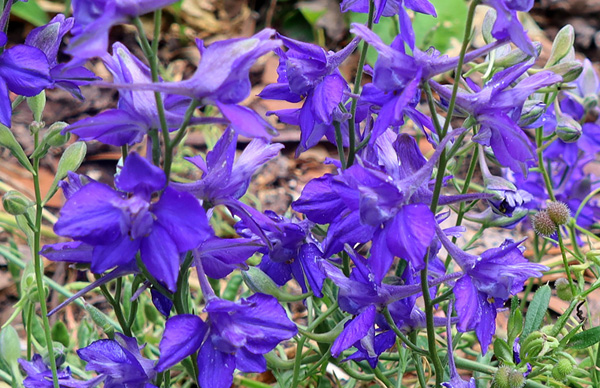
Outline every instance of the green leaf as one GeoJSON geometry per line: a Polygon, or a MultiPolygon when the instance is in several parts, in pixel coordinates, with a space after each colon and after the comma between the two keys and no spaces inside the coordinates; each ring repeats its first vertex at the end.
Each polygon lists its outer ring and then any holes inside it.
{"type": "Polygon", "coordinates": [[[0,331],[0,356],[8,365],[16,364],[21,352],[19,337],[15,329],[11,326],[8,326],[0,331]]]}
{"type": "Polygon", "coordinates": [[[600,341],[600,326],[598,326],[581,332],[573,336],[569,342],[568,345],[573,348],[578,349],[585,349],[594,345],[600,341]]]}
{"type": "Polygon", "coordinates": [[[521,338],[526,338],[529,334],[538,329],[541,325],[544,317],[548,308],[551,295],[551,289],[548,285],[544,285],[536,292],[528,307],[526,315],[525,322],[521,338]]]}
{"type": "Polygon", "coordinates": [[[67,348],[69,347],[70,339],[69,333],[65,324],[58,319],[51,329],[51,336],[54,341],[59,342],[67,348]]]}
{"type": "Polygon", "coordinates": [[[46,203],[57,191],[59,182],[66,177],[68,172],[77,170],[83,161],[85,157],[87,149],[85,142],[75,142],[65,150],[58,164],[57,171],[51,186],[42,203],[46,203]]]}
{"type": "Polygon", "coordinates": [[[47,24],[49,22],[49,18],[47,14],[39,5],[35,0],[30,0],[27,2],[15,2],[12,7],[11,12],[14,15],[32,24],[37,27],[47,24]]]}
{"type": "Polygon", "coordinates": [[[458,46],[461,42],[463,37],[467,14],[467,3],[463,0],[431,0],[437,11],[437,18],[427,15],[416,13],[413,22],[413,28],[415,32],[416,42],[416,46],[423,50],[433,46],[442,53],[445,53],[454,46],[458,46]]]}
{"type": "Polygon", "coordinates": [[[503,340],[499,338],[496,338],[493,343],[494,355],[504,364],[513,365],[513,353],[511,347],[503,340]]]}
{"type": "Polygon", "coordinates": [[[20,144],[19,144],[10,130],[10,129],[5,126],[0,124],[0,145],[10,150],[11,154],[17,159],[22,166],[32,173],[36,173],[35,172],[24,151],[20,144]]]}

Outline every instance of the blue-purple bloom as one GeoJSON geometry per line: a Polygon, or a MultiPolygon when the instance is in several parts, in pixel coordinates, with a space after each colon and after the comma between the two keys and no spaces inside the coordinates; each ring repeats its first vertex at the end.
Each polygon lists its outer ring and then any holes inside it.
{"type": "Polygon", "coordinates": [[[279,35],[284,44],[288,49],[287,53],[280,49],[275,50],[280,58],[277,83],[266,86],[259,95],[261,98],[297,102],[305,100],[301,109],[287,109],[267,113],[278,115],[281,121],[294,125],[299,125],[301,130],[301,139],[297,154],[301,153],[317,144],[324,135],[334,144],[335,138],[333,122],[345,122],[347,118],[340,111],[339,105],[346,100],[346,96],[350,91],[347,83],[337,68],[349,56],[359,43],[358,39],[354,40],[338,53],[326,53],[324,49],[316,45],[298,41],[279,35]]]}
{"type": "Polygon", "coordinates": [[[175,2],[177,0],[130,0],[126,1],[116,0],[73,0],[72,5],[75,24],[72,30],[73,36],[68,47],[65,51],[74,57],[74,62],[82,62],[93,57],[102,57],[106,53],[110,28],[115,25],[127,22],[136,17],[164,7],[175,2]]]}
{"type": "Polygon", "coordinates": [[[135,153],[131,153],[127,158],[122,169],[115,180],[117,191],[104,184],[93,181],[83,186],[70,197],[61,211],[61,215],[54,228],[56,233],[93,246],[91,266],[91,270],[96,273],[102,273],[117,265],[124,265],[133,261],[139,249],[141,253],[141,260],[156,279],[164,283],[169,290],[175,291],[181,254],[197,247],[204,240],[212,235],[205,212],[198,201],[191,195],[166,186],[166,178],[163,171],[135,153]],[[157,202],[151,202],[152,194],[165,189],[157,202]]]}
{"type": "MultiPolygon", "coordinates": [[[[63,132],[70,132],[77,135],[82,140],[86,141],[95,139],[107,144],[118,146],[127,145],[132,145],[141,141],[148,131],[160,129],[160,122],[154,93],[149,91],[135,91],[120,89],[119,93],[120,97],[117,109],[110,109],[95,116],[78,121],[65,128],[63,132]]],[[[146,83],[152,80],[150,68],[133,55],[123,44],[118,42],[113,45],[113,56],[104,55],[103,60],[106,66],[113,76],[116,83],[123,84],[146,83]]],[[[180,125],[191,99],[175,95],[163,95],[166,123],[170,130],[176,130],[180,125]]]]}
{"type": "Polygon", "coordinates": [[[531,277],[541,277],[543,272],[549,268],[539,264],[531,263],[524,257],[520,247],[521,242],[505,241],[500,247],[489,249],[477,256],[464,252],[451,242],[441,228],[436,225],[437,236],[444,247],[463,270],[466,274],[455,282],[454,291],[456,299],[456,309],[459,320],[457,326],[458,330],[462,332],[475,330],[484,354],[486,353],[496,327],[495,322],[496,312],[510,296],[516,294],[522,290],[525,282],[531,277]]]}
{"type": "Polygon", "coordinates": [[[164,334],[159,346],[161,356],[155,369],[160,372],[168,369],[190,355],[198,351],[199,384],[203,387],[227,388],[233,383],[233,373],[235,369],[245,372],[262,372],[266,370],[266,361],[263,356],[277,346],[280,342],[291,338],[298,332],[294,323],[290,321],[285,312],[274,297],[262,294],[257,294],[236,303],[210,296],[205,309],[208,314],[207,323],[197,316],[188,314],[178,315],[167,320],[164,334]]]}
{"type": "Polygon", "coordinates": [[[533,57],[538,56],[534,46],[523,27],[517,16],[517,11],[528,12],[533,6],[534,0],[483,0],[482,3],[494,8],[496,12],[496,18],[491,32],[493,37],[499,40],[509,39],[520,49],[527,54],[533,57]]]}
{"type": "Polygon", "coordinates": [[[104,388],[155,388],[157,387],[149,382],[155,378],[156,374],[154,367],[155,361],[150,360],[143,357],[140,352],[141,348],[139,347],[135,338],[128,337],[120,333],[115,333],[115,340],[105,339],[96,341],[84,348],[79,349],[77,353],[81,359],[87,362],[86,370],[96,371],[99,375],[96,379],[100,379],[104,381],[104,388]]]}
{"type": "Polygon", "coordinates": [[[74,24],[74,18],[67,18],[62,14],[57,14],[48,24],[33,29],[28,35],[25,41],[26,45],[37,48],[43,51],[47,58],[50,68],[50,76],[53,83],[52,87],[59,87],[68,91],[74,96],[80,99],[84,99],[78,86],[89,84],[89,82],[99,78],[91,71],[82,66],[73,66],[66,64],[59,64],[57,60],[58,51],[63,38],[72,28],[74,24]]]}
{"type": "MultiPolygon", "coordinates": [[[[25,388],[54,388],[53,381],[52,371],[41,355],[35,354],[30,362],[23,359],[18,360],[20,365],[27,374],[27,377],[24,379],[23,384],[25,388]]],[[[57,375],[60,388],[91,388],[96,386],[103,381],[103,377],[99,376],[88,381],[78,380],[72,377],[70,368],[60,369],[60,365],[57,365],[58,368],[57,375]]]]}

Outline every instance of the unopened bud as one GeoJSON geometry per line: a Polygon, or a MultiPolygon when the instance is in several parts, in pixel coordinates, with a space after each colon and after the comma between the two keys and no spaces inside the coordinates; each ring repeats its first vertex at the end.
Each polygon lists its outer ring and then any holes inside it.
{"type": "Polygon", "coordinates": [[[535,232],[540,235],[545,236],[550,236],[554,234],[557,229],[556,225],[549,216],[546,211],[540,211],[532,216],[531,219],[532,226],[535,232]]]}
{"type": "Polygon", "coordinates": [[[524,105],[521,114],[518,124],[521,127],[527,127],[535,122],[542,116],[546,109],[546,105],[542,101],[536,100],[527,100],[524,105]]]}
{"type": "Polygon", "coordinates": [[[558,225],[563,225],[567,223],[570,218],[570,209],[565,203],[557,201],[548,201],[546,210],[548,215],[553,222],[558,225]]]}
{"type": "Polygon", "coordinates": [[[586,260],[591,262],[597,265],[600,265],[600,250],[591,250],[586,253],[586,260]]]}
{"type": "Polygon", "coordinates": [[[42,119],[43,111],[45,107],[46,101],[46,95],[44,90],[37,95],[27,98],[27,102],[33,114],[35,121],[40,122],[42,119]]]}
{"type": "Polygon", "coordinates": [[[580,138],[582,134],[582,126],[576,120],[569,116],[561,116],[557,122],[555,133],[563,142],[568,143],[576,142],[580,138]]]}
{"type": "Polygon", "coordinates": [[[62,135],[62,131],[69,125],[64,122],[57,122],[52,124],[46,133],[44,137],[44,141],[50,146],[59,147],[67,143],[70,138],[70,133],[68,132],[62,135]]]}
{"type": "Polygon", "coordinates": [[[573,295],[568,279],[564,278],[560,278],[555,281],[555,288],[557,292],[557,296],[562,300],[566,301],[570,301],[573,299],[573,295]]]}
{"type": "Polygon", "coordinates": [[[2,203],[5,211],[12,215],[20,215],[25,213],[29,207],[34,205],[33,201],[32,201],[19,192],[14,190],[9,190],[11,191],[6,192],[2,198],[2,203]]]}
{"type": "Polygon", "coordinates": [[[575,38],[575,34],[574,29],[571,25],[566,25],[559,31],[554,40],[550,56],[545,66],[546,68],[552,66],[556,64],[568,54],[573,46],[575,38]]]}
{"type": "Polygon", "coordinates": [[[561,381],[565,380],[571,373],[573,369],[573,366],[571,362],[568,358],[561,358],[552,370],[552,375],[556,380],[561,381]]]}
{"type": "Polygon", "coordinates": [[[277,285],[268,275],[258,268],[250,266],[247,271],[242,271],[243,280],[250,289],[255,292],[270,295],[283,302],[289,302],[302,300],[307,296],[306,294],[300,295],[294,295],[287,293],[277,286],[277,285]]]}
{"type": "Polygon", "coordinates": [[[584,109],[587,111],[591,110],[599,105],[599,99],[597,95],[593,94],[594,95],[588,95],[584,97],[583,102],[584,109]]]}
{"type": "MultiPolygon", "coordinates": [[[[523,62],[527,60],[531,56],[519,49],[514,49],[506,54],[501,56],[494,61],[494,64],[496,67],[507,68],[523,62]]],[[[538,42],[534,42],[533,44],[535,52],[539,55],[542,49],[542,45],[538,42]]]]}
{"type": "Polygon", "coordinates": [[[577,61],[568,61],[570,62],[565,62],[554,65],[546,69],[551,71],[558,75],[562,76],[564,83],[572,82],[579,77],[583,70],[583,67],[581,63],[577,61]]]}

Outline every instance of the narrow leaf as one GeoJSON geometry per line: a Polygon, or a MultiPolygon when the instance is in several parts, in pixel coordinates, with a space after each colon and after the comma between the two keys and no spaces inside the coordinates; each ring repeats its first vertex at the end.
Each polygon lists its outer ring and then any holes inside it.
{"type": "Polygon", "coordinates": [[[32,173],[34,173],[34,170],[25,153],[23,149],[20,144],[19,144],[10,130],[10,129],[5,126],[0,124],[0,145],[9,149],[11,153],[19,162],[25,168],[32,173]]]}
{"type": "Polygon", "coordinates": [[[68,172],[77,170],[83,161],[87,150],[86,143],[82,142],[75,142],[66,149],[61,158],[58,165],[56,174],[49,190],[43,202],[46,203],[57,191],[59,182],[66,177],[68,172]]]}
{"type": "Polygon", "coordinates": [[[585,349],[594,345],[600,341],[600,326],[598,326],[581,332],[573,336],[569,342],[568,346],[577,349],[585,349]]]}
{"type": "Polygon", "coordinates": [[[548,308],[551,295],[551,290],[548,285],[544,285],[536,292],[528,308],[526,315],[524,328],[520,338],[527,338],[527,336],[540,327],[543,321],[544,316],[548,308]]]}

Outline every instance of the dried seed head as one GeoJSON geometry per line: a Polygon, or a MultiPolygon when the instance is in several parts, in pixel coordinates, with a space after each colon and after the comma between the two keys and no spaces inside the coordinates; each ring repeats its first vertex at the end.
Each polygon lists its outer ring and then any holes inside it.
{"type": "Polygon", "coordinates": [[[540,211],[532,216],[531,219],[532,226],[536,233],[543,236],[550,236],[556,232],[557,228],[556,224],[550,217],[546,211],[540,211]]]}
{"type": "Polygon", "coordinates": [[[553,222],[558,225],[563,225],[567,223],[570,217],[570,210],[566,204],[562,202],[548,202],[546,211],[548,215],[553,222]]]}

